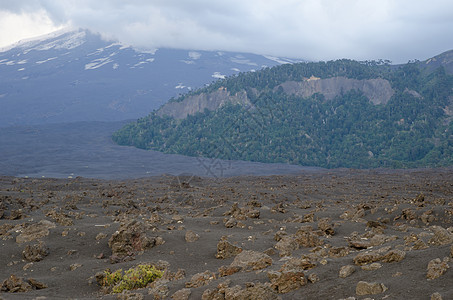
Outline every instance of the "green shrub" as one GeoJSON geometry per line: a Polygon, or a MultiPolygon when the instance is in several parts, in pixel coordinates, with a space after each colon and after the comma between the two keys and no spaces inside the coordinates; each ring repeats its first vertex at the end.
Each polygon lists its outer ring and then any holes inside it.
{"type": "Polygon", "coordinates": [[[152,282],[158,278],[162,278],[163,272],[157,269],[152,265],[148,265],[139,265],[124,272],[124,275],[122,268],[112,273],[111,271],[105,271],[105,276],[102,282],[102,286],[109,288],[114,293],[120,293],[125,290],[130,290],[134,289],[143,288],[147,286],[147,284],[152,282]]]}

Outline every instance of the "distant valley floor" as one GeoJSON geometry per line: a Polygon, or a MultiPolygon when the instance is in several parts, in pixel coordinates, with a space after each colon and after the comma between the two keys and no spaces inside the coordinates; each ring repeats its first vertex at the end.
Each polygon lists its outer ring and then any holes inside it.
{"type": "Polygon", "coordinates": [[[136,178],[166,174],[177,175],[181,174],[214,177],[225,177],[241,175],[265,175],[296,174],[302,172],[315,172],[320,169],[316,168],[282,164],[270,164],[236,161],[227,161],[216,159],[206,159],[190,157],[179,155],[171,155],[153,151],[147,151],[130,147],[119,146],[113,143],[110,137],[112,133],[122,127],[127,122],[80,122],[78,123],[54,124],[34,126],[20,126],[0,128],[0,175],[17,176],[66,178],[79,176],[91,178],[110,179],[117,179],[136,178]]]}

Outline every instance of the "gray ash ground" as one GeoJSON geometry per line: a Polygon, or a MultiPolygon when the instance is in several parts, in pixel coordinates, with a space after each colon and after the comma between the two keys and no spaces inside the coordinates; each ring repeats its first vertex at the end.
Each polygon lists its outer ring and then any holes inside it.
{"type": "Polygon", "coordinates": [[[453,196],[453,169],[423,169],[419,170],[322,170],[282,176],[249,176],[217,178],[163,176],[124,180],[105,180],[81,178],[63,179],[0,177],[0,269],[1,299],[57,299],[61,298],[146,299],[279,299],[391,299],[453,299],[453,196]],[[120,296],[109,294],[97,283],[95,275],[105,270],[128,269],[142,263],[152,263],[165,271],[165,277],[144,288],[120,296]]]}

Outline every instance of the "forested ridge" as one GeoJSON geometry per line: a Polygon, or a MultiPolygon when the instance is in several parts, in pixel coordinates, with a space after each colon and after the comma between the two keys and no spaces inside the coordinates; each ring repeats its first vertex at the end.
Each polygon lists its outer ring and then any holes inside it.
{"type": "Polygon", "coordinates": [[[231,94],[246,91],[249,104],[226,104],[214,111],[205,110],[180,120],[167,116],[160,116],[155,112],[124,127],[113,135],[113,140],[120,145],[131,145],[140,148],[187,155],[226,159],[268,162],[278,162],[332,168],[342,167],[359,168],[390,167],[394,168],[453,165],[453,76],[446,73],[443,66],[429,72],[420,67],[418,61],[399,66],[393,66],[384,61],[356,62],[349,59],[328,62],[289,64],[254,72],[244,73],[218,81],[204,88],[170,101],[180,102],[192,95],[211,93],[219,89],[226,89],[231,94]],[[380,78],[390,81],[394,94],[386,104],[373,104],[360,90],[351,90],[343,92],[332,99],[328,99],[320,92],[304,98],[285,92],[280,85],[285,82],[306,80],[311,77],[322,78],[343,77],[362,80],[380,78]]]}

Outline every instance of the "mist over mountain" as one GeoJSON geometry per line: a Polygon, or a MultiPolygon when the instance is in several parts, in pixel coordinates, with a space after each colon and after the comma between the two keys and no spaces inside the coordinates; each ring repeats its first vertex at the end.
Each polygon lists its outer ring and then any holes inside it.
{"type": "Polygon", "coordinates": [[[104,40],[98,35],[86,30],[59,31],[36,39],[20,42],[7,48],[0,49],[0,126],[86,121],[114,121],[138,118],[159,107],[171,98],[203,86],[211,82],[239,72],[249,71],[293,61],[272,57],[267,57],[251,54],[209,51],[197,51],[170,49],[141,50],[114,42],[104,40]]]}

